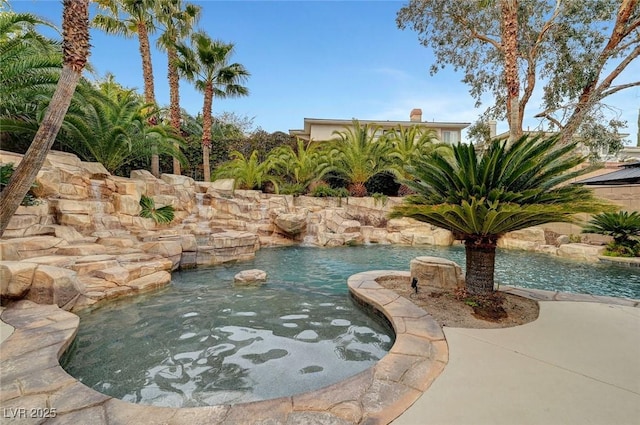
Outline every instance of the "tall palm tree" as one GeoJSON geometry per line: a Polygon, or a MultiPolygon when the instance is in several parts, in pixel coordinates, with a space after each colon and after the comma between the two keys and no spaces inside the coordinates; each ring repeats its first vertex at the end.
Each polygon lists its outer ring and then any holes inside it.
{"type": "MultiPolygon", "coordinates": [[[[154,11],[154,0],[95,0],[99,8],[107,14],[97,14],[93,20],[93,25],[109,34],[121,35],[127,38],[137,36],[139,43],[139,48],[142,61],[142,67],[144,83],[144,95],[146,104],[156,105],[154,82],[149,35],[156,31],[156,25],[154,11]]],[[[159,166],[159,158],[156,145],[151,145],[152,153],[151,172],[154,176],[158,177],[160,173],[159,166]]],[[[153,116],[150,121],[153,125],[156,120],[153,116]]]]}
{"type": "Polygon", "coordinates": [[[577,213],[595,213],[608,209],[607,205],[595,199],[591,190],[579,185],[566,184],[576,177],[587,172],[587,168],[575,170],[587,158],[574,155],[575,144],[556,147],[557,137],[543,139],[539,137],[529,139],[525,135],[508,147],[505,140],[494,140],[482,156],[477,156],[473,145],[459,144],[453,147],[453,158],[447,159],[437,151],[419,161],[412,170],[413,179],[405,182],[418,194],[407,197],[402,205],[395,207],[391,217],[409,217],[452,231],[457,239],[464,240],[466,251],[466,289],[473,294],[486,294],[494,291],[494,270],[497,241],[504,233],[550,222],[573,222],[577,213]]]}
{"type": "Polygon", "coordinates": [[[357,120],[353,120],[353,125],[342,131],[336,131],[332,133],[338,137],[333,142],[335,159],[334,164],[336,171],[344,177],[348,182],[347,188],[352,196],[362,197],[367,195],[365,184],[370,178],[379,173],[386,172],[396,173],[391,154],[391,145],[384,136],[380,138],[381,129],[378,125],[362,124],[357,120]]]}
{"type": "Polygon", "coordinates": [[[249,94],[248,88],[242,85],[250,75],[243,65],[229,62],[234,52],[234,45],[211,39],[206,33],[200,31],[193,34],[191,38],[191,46],[178,42],[177,47],[179,59],[178,68],[187,79],[195,83],[195,87],[204,94],[203,111],[203,131],[202,140],[204,181],[210,181],[210,171],[209,158],[211,146],[212,112],[213,97],[222,98],[245,96],[249,94]]]}
{"type": "MultiPolygon", "coordinates": [[[[410,127],[404,127],[400,126],[387,134],[387,140],[392,146],[392,151],[390,156],[395,159],[398,172],[402,179],[406,180],[411,178],[405,169],[408,166],[412,166],[417,159],[431,153],[435,150],[439,150],[443,152],[448,150],[449,146],[438,141],[435,130],[414,125],[410,127]]],[[[399,191],[399,195],[403,196],[413,193],[406,184],[401,184],[399,191]]]]}
{"type": "Polygon", "coordinates": [[[42,166],[61,126],[89,54],[89,0],[63,0],[63,41],[62,45],[63,57],[63,66],[57,86],[39,129],[32,143],[11,178],[8,184],[0,194],[0,236],[4,233],[9,221],[33,183],[38,172],[42,166]]]}
{"type": "MultiPolygon", "coordinates": [[[[201,7],[188,3],[183,3],[182,0],[163,0],[156,2],[157,18],[161,33],[158,39],[158,46],[162,49],[167,52],[168,62],[168,75],[170,99],[169,113],[171,126],[175,129],[176,134],[180,134],[180,121],[181,117],[179,93],[179,74],[177,66],[178,59],[176,43],[185,39],[191,34],[194,24],[196,24],[200,16],[201,7]]],[[[173,157],[173,174],[181,174],[180,163],[179,158],[173,157]]]]}

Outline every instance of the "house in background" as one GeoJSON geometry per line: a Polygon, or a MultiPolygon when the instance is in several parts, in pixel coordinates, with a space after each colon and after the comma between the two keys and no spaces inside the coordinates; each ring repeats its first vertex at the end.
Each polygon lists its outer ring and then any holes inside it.
{"type": "MultiPolygon", "coordinates": [[[[382,133],[396,129],[417,126],[432,129],[436,132],[438,139],[443,142],[454,144],[461,141],[461,131],[470,125],[470,123],[436,122],[428,122],[422,121],[422,109],[413,109],[410,114],[409,121],[371,120],[358,120],[362,124],[367,124],[379,126],[382,133]]],[[[353,120],[339,119],[328,119],[304,118],[304,128],[297,130],[289,130],[289,134],[306,141],[326,141],[336,138],[334,131],[343,131],[348,127],[353,126],[353,120]]]]}

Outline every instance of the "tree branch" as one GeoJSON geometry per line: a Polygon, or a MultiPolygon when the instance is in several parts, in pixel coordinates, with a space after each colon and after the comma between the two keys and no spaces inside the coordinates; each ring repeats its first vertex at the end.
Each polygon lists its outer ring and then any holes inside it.
{"type": "Polygon", "coordinates": [[[610,89],[605,91],[601,94],[601,98],[604,98],[613,94],[617,92],[631,87],[640,86],[640,81],[636,81],[638,82],[629,83],[610,87],[610,89]]]}

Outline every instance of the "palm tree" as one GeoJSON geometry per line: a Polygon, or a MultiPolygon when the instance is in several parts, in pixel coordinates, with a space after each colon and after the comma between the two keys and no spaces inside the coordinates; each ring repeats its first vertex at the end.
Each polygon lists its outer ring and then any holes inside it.
{"type": "Polygon", "coordinates": [[[89,19],[88,0],[63,0],[63,66],[57,86],[39,129],[32,143],[11,178],[8,184],[0,194],[0,236],[4,233],[9,221],[33,183],[38,172],[43,164],[61,126],[89,54],[89,19]]]}
{"type": "Polygon", "coordinates": [[[60,43],[41,36],[36,29],[40,25],[53,26],[29,13],[18,13],[1,11],[0,16],[0,100],[0,144],[5,147],[12,146],[14,150],[25,152],[33,139],[39,124],[38,120],[55,90],[62,67],[62,58],[60,43]],[[32,131],[18,134],[8,131],[8,126],[14,123],[24,123],[33,127],[32,131]]]}
{"type": "MultiPolygon", "coordinates": [[[[154,0],[96,0],[97,6],[108,14],[97,14],[93,20],[93,25],[109,34],[115,34],[130,38],[137,34],[142,62],[142,67],[144,83],[144,96],[146,104],[156,105],[154,83],[149,34],[155,32],[154,0]]],[[[160,173],[159,164],[159,158],[156,145],[151,145],[152,152],[151,173],[158,178],[160,173]]],[[[155,124],[156,118],[150,117],[150,123],[155,124]]]]}
{"type": "Polygon", "coordinates": [[[235,187],[239,189],[260,189],[265,182],[271,182],[278,192],[278,179],[270,173],[272,170],[270,161],[259,161],[259,152],[255,149],[248,158],[238,151],[233,151],[230,153],[232,160],[219,167],[215,172],[216,178],[231,178],[235,179],[235,187]]]}
{"type": "MultiPolygon", "coordinates": [[[[448,151],[449,145],[439,143],[435,130],[413,125],[415,126],[405,127],[400,126],[387,134],[387,140],[391,143],[392,147],[391,157],[395,159],[398,172],[402,179],[406,180],[410,178],[409,174],[405,170],[405,166],[412,166],[416,160],[422,156],[428,155],[435,150],[448,151]]],[[[406,184],[401,184],[398,191],[399,195],[404,196],[412,193],[406,184]]]]}
{"type": "Polygon", "coordinates": [[[613,237],[613,242],[608,245],[607,252],[613,254],[631,256],[635,256],[640,250],[640,213],[634,211],[630,213],[626,211],[620,211],[616,212],[604,212],[593,216],[588,224],[583,228],[582,233],[595,233],[613,237]]]}
{"type": "MultiPolygon", "coordinates": [[[[170,124],[175,129],[176,134],[180,134],[180,125],[181,116],[179,94],[179,86],[178,59],[176,43],[183,40],[189,36],[192,30],[194,24],[198,21],[201,9],[200,7],[190,3],[183,3],[182,0],[163,0],[156,2],[158,24],[161,26],[161,34],[158,40],[158,46],[162,49],[167,52],[168,62],[168,75],[170,99],[169,114],[170,112],[170,124]]],[[[173,157],[173,174],[181,174],[179,158],[173,157]]]]}
{"type": "Polygon", "coordinates": [[[334,164],[336,171],[344,177],[348,182],[347,188],[352,196],[362,197],[367,195],[365,184],[370,178],[379,173],[386,172],[396,173],[391,156],[391,144],[387,142],[385,137],[378,137],[381,130],[380,126],[367,124],[361,125],[358,120],[353,120],[353,127],[348,127],[343,131],[333,131],[334,135],[338,136],[333,142],[335,159],[334,164]]]}
{"type": "Polygon", "coordinates": [[[587,158],[574,155],[575,144],[556,147],[557,137],[542,139],[538,137],[530,139],[525,135],[508,147],[505,140],[494,140],[482,156],[477,157],[474,146],[459,144],[453,147],[453,159],[447,159],[438,151],[418,161],[411,171],[414,179],[405,182],[418,193],[406,198],[404,204],[395,207],[391,217],[409,217],[452,231],[457,239],[464,240],[466,251],[466,289],[472,294],[487,294],[494,291],[494,269],[497,241],[504,233],[550,222],[573,222],[575,213],[593,213],[605,210],[610,207],[594,198],[590,190],[582,186],[566,184],[589,169],[575,170],[587,158]]]}
{"type": "Polygon", "coordinates": [[[155,114],[155,110],[149,105],[145,104],[136,92],[123,90],[118,91],[108,84],[99,86],[107,88],[108,95],[91,87],[78,89],[84,100],[82,107],[69,113],[66,117],[61,135],[69,148],[81,158],[88,161],[97,161],[103,164],[108,171],[115,174],[124,167],[134,162],[151,156],[150,145],[155,144],[160,152],[173,155],[182,159],[179,149],[175,149],[174,144],[177,140],[169,126],[164,124],[150,125],[148,121],[150,115],[155,114]]]}
{"type": "Polygon", "coordinates": [[[333,170],[328,150],[322,148],[321,144],[310,142],[306,143],[298,138],[296,150],[288,145],[281,146],[271,151],[268,156],[267,160],[271,163],[271,167],[280,175],[284,177],[302,192],[305,192],[311,183],[321,180],[328,172],[333,170]]]}
{"type": "Polygon", "coordinates": [[[194,82],[196,88],[204,94],[203,113],[203,131],[202,140],[204,181],[210,181],[210,171],[209,158],[211,146],[212,112],[213,97],[222,98],[245,96],[249,94],[248,89],[242,84],[250,75],[243,65],[229,62],[234,52],[234,45],[211,39],[206,33],[200,31],[193,34],[191,38],[191,48],[183,43],[177,43],[177,47],[179,59],[178,68],[188,80],[194,82]]]}

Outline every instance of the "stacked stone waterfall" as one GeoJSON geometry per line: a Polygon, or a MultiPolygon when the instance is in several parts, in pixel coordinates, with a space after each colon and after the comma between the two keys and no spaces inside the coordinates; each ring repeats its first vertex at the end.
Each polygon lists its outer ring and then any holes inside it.
{"type": "MultiPolygon", "coordinates": [[[[299,244],[328,247],[363,243],[450,246],[454,241],[451,232],[409,218],[387,219],[390,210],[401,202],[402,198],[388,198],[383,201],[372,198],[323,198],[270,194],[249,190],[234,190],[234,181],[229,179],[203,183],[185,176],[164,174],[158,179],[145,170],[132,170],[130,178],[111,175],[101,164],[80,161],[73,153],[51,152],[37,177],[34,191],[40,200],[38,205],[20,207],[12,218],[0,244],[1,300],[26,298],[39,302],[57,304],[67,309],[83,308],[99,301],[159,287],[170,282],[170,272],[175,269],[205,266],[253,258],[260,247],[299,244]],[[171,205],[175,210],[175,220],[169,224],[157,224],[152,219],[140,217],[140,200],[142,195],[153,198],[156,207],[171,205]]],[[[579,247],[575,244],[562,245],[558,248],[544,244],[544,230],[536,229],[505,236],[501,241],[504,245],[533,249],[595,261],[603,247],[579,247]]],[[[19,163],[22,155],[0,151],[0,163],[19,163]]]]}

